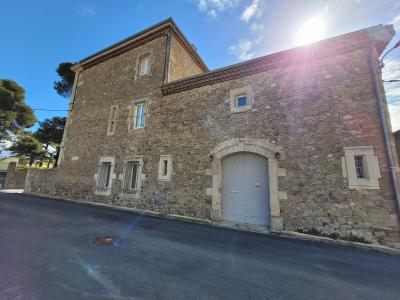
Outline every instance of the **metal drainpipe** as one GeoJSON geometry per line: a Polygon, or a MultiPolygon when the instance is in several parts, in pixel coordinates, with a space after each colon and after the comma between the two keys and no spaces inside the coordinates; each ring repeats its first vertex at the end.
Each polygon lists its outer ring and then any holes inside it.
{"type": "Polygon", "coordinates": [[[388,158],[391,179],[393,187],[394,194],[396,199],[398,212],[398,216],[400,217],[400,196],[399,187],[396,174],[396,168],[394,162],[392,150],[387,123],[387,120],[384,108],[381,92],[380,85],[378,80],[377,61],[373,57],[374,48],[369,50],[369,59],[374,87],[374,91],[377,102],[379,113],[380,120],[382,128],[384,139],[386,149],[388,158]]]}

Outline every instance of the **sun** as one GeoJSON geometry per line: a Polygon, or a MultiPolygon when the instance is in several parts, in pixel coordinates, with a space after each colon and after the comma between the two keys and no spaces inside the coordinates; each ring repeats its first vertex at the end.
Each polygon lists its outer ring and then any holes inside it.
{"type": "Polygon", "coordinates": [[[307,20],[299,29],[297,33],[296,40],[298,45],[304,45],[312,43],[319,40],[323,39],[326,29],[326,24],[325,19],[320,16],[316,16],[318,17],[313,17],[307,20]]]}

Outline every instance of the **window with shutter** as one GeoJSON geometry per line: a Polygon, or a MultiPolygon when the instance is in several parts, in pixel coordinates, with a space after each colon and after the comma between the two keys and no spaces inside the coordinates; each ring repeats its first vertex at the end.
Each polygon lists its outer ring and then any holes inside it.
{"type": "Polygon", "coordinates": [[[138,158],[139,159],[130,159],[125,161],[125,163],[123,173],[123,178],[122,176],[123,182],[122,188],[124,194],[130,194],[135,195],[139,193],[141,184],[141,171],[142,159],[138,158]]]}
{"type": "Polygon", "coordinates": [[[100,162],[96,176],[96,194],[105,195],[109,195],[111,192],[112,175],[114,163],[114,159],[112,158],[100,158],[100,162]]]}

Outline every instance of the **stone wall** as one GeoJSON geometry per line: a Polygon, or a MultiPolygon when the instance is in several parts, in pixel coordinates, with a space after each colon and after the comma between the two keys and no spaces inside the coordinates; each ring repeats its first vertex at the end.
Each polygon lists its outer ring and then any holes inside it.
{"type": "Polygon", "coordinates": [[[5,183],[3,189],[24,189],[25,183],[26,178],[28,171],[27,169],[18,169],[17,166],[17,162],[10,162],[8,166],[7,175],[5,183]]]}
{"type": "Polygon", "coordinates": [[[50,197],[52,196],[56,196],[55,187],[56,182],[55,181],[58,169],[30,169],[27,174],[25,186],[25,192],[31,194],[50,197]]]}
{"type": "Polygon", "coordinates": [[[173,35],[171,41],[170,52],[170,56],[168,76],[168,81],[173,81],[198,74],[203,73],[202,69],[199,66],[191,57],[188,53],[177,40],[173,35]]]}
{"type": "Polygon", "coordinates": [[[283,230],[295,231],[400,247],[399,225],[372,82],[367,48],[353,49],[339,54],[331,52],[323,58],[279,66],[253,75],[241,76],[163,96],[161,90],[166,50],[166,37],[162,37],[82,71],[77,84],[76,95],[65,141],[64,156],[58,170],[47,179],[29,180],[30,190],[66,198],[98,202],[202,219],[212,220],[213,169],[209,156],[216,146],[231,140],[263,140],[267,144],[273,144],[284,153],[277,161],[277,189],[283,230]],[[342,167],[344,147],[372,146],[377,157],[382,178],[378,180],[380,189],[349,189],[342,167]],[[143,161],[140,194],[136,197],[128,197],[121,192],[124,159],[139,156],[143,161]],[[101,157],[113,157],[115,162],[110,196],[95,195],[96,175],[101,157]],[[148,97],[145,129],[128,130],[129,114],[133,100],[148,97]],[[231,111],[230,91],[237,89],[251,90],[254,96],[252,109],[238,113],[231,111]],[[145,51],[152,51],[151,75],[144,78],[135,78],[136,58],[145,51]],[[160,181],[157,174],[161,154],[172,156],[173,173],[171,181],[160,181]],[[114,135],[106,135],[110,106],[119,104],[114,135]],[[42,186],[47,182],[54,182],[53,189],[42,186]]]}

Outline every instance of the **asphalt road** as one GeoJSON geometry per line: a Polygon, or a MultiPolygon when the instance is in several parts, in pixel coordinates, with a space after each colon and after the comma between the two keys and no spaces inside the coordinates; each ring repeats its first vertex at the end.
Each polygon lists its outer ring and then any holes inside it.
{"type": "Polygon", "coordinates": [[[393,256],[346,247],[242,232],[201,225],[129,214],[122,212],[18,194],[0,194],[0,299],[52,299],[240,299],[400,299],[400,257],[393,256]],[[126,237],[116,246],[98,246],[93,243],[94,238],[106,235],[121,235],[126,237]]]}

